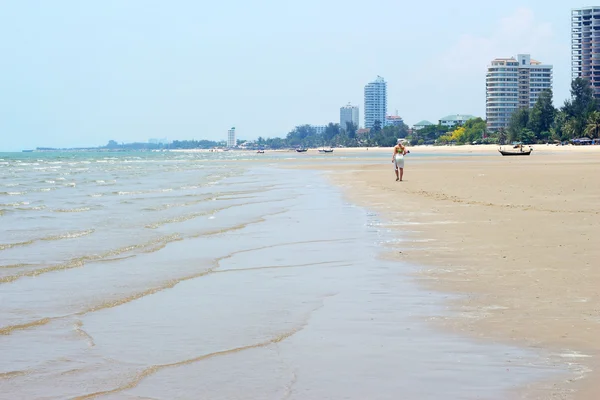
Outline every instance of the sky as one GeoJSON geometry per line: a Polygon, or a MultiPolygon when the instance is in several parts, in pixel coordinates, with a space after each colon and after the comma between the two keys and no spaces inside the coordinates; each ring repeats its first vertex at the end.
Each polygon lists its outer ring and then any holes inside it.
{"type": "Polygon", "coordinates": [[[485,69],[493,58],[528,53],[537,60],[554,65],[554,97],[558,106],[569,96],[570,74],[570,9],[587,5],[574,0],[550,2],[541,0],[488,2],[472,0],[409,2],[394,0],[307,0],[290,2],[278,0],[171,0],[112,0],[92,1],[0,0],[0,152],[40,147],[102,146],[112,139],[120,142],[147,141],[151,138],[225,140],[229,128],[235,125],[238,139],[284,136],[297,125],[339,122],[339,108],[350,102],[359,106],[362,125],[364,85],[381,75],[388,83],[388,115],[401,115],[409,126],[424,119],[434,122],[448,114],[469,114],[485,117],[485,69]]]}

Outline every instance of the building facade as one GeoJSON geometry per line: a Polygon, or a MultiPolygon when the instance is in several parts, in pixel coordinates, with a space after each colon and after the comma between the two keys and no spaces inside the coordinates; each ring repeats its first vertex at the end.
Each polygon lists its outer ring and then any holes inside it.
{"type": "Polygon", "coordinates": [[[364,90],[364,120],[365,128],[371,129],[376,121],[379,121],[382,127],[384,126],[387,113],[387,84],[382,77],[378,76],[376,80],[367,84],[364,90]]]}
{"type": "Polygon", "coordinates": [[[594,91],[595,97],[600,97],[600,6],[594,7],[586,7],[572,10],[571,20],[572,52],[572,79],[583,78],[589,81],[594,91]]]}
{"type": "Polygon", "coordinates": [[[358,106],[354,106],[349,103],[345,106],[340,108],[340,128],[345,130],[347,127],[347,123],[353,123],[358,130],[359,124],[359,110],[358,106]]]}
{"type": "Polygon", "coordinates": [[[392,116],[388,115],[386,117],[384,126],[402,126],[404,123],[403,118],[399,116],[396,115],[392,116]]]}
{"type": "Polygon", "coordinates": [[[532,108],[541,92],[547,89],[552,89],[552,66],[543,64],[530,58],[529,54],[521,54],[514,58],[500,58],[493,60],[488,68],[486,78],[486,117],[489,131],[496,131],[507,127],[512,114],[519,108],[532,108]]]}
{"type": "Polygon", "coordinates": [[[477,118],[471,115],[457,114],[455,115],[449,115],[444,117],[439,120],[439,124],[445,126],[449,127],[453,127],[457,125],[464,125],[468,120],[477,118]]]}
{"type": "Polygon", "coordinates": [[[317,135],[321,135],[325,133],[327,126],[325,125],[311,125],[312,128],[314,128],[315,132],[317,135]]]}
{"type": "Polygon", "coordinates": [[[237,142],[235,130],[235,127],[232,127],[229,131],[228,129],[227,146],[228,148],[232,148],[237,146],[237,142]]]}

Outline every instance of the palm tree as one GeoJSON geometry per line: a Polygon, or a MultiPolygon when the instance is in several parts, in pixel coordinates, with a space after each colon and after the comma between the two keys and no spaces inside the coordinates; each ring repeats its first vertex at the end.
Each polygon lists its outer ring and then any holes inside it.
{"type": "Polygon", "coordinates": [[[587,123],[585,130],[586,135],[591,138],[596,138],[600,137],[600,112],[595,111],[590,114],[588,118],[587,123]]]}
{"type": "Polygon", "coordinates": [[[568,120],[565,124],[563,128],[563,131],[566,137],[562,139],[568,138],[570,139],[575,138],[578,133],[577,121],[573,118],[568,120]]]}

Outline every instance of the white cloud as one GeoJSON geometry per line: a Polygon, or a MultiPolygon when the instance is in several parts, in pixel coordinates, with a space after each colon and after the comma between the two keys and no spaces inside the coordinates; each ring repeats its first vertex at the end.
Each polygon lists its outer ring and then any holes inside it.
{"type": "Polygon", "coordinates": [[[568,93],[568,83],[570,79],[570,73],[568,69],[569,53],[569,37],[557,38],[552,24],[537,19],[530,8],[518,8],[514,13],[499,18],[496,22],[491,24],[490,29],[486,34],[471,34],[461,35],[453,44],[434,55],[420,67],[413,79],[406,83],[406,89],[410,92],[424,93],[427,99],[426,108],[422,103],[418,104],[406,100],[403,105],[407,116],[419,120],[425,118],[434,120],[440,116],[455,113],[464,113],[485,117],[485,79],[487,67],[493,59],[500,57],[510,57],[519,54],[531,54],[531,58],[546,64],[554,64],[554,76],[555,94],[555,103],[560,103],[568,93]]]}
{"type": "Polygon", "coordinates": [[[550,61],[543,58],[556,49],[552,42],[554,36],[551,24],[545,22],[537,21],[532,10],[525,8],[519,8],[512,15],[502,18],[495,24],[491,33],[486,36],[462,35],[456,44],[444,51],[438,61],[442,63],[445,70],[455,75],[468,75],[475,72],[480,76],[493,58],[515,56],[522,53],[531,54],[534,59],[547,63],[550,61]]]}

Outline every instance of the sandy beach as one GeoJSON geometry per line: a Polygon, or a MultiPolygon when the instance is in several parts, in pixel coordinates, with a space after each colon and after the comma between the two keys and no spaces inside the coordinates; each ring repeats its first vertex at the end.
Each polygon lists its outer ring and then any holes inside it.
{"type": "MultiPolygon", "coordinates": [[[[546,382],[525,389],[526,398],[553,398],[598,399],[600,395],[599,373],[600,337],[600,281],[598,237],[600,233],[600,213],[597,202],[600,197],[600,147],[538,146],[531,157],[500,157],[496,146],[414,147],[411,155],[434,152],[440,156],[423,158],[407,156],[404,182],[395,182],[392,165],[383,154],[380,165],[366,164],[354,167],[324,166],[333,181],[342,186],[351,200],[385,215],[391,228],[410,232],[412,240],[400,243],[389,256],[419,265],[422,271],[415,276],[423,286],[431,290],[460,294],[460,298],[452,303],[453,317],[439,319],[435,323],[443,328],[489,341],[515,344],[551,351],[569,363],[581,365],[581,379],[546,382]],[[478,156],[449,156],[476,151],[478,156]]],[[[391,154],[391,149],[368,149],[374,151],[391,154]]]]}
{"type": "Polygon", "coordinates": [[[199,393],[210,399],[448,399],[597,399],[598,311],[597,233],[599,224],[597,175],[600,152],[595,148],[537,146],[532,157],[502,158],[493,147],[415,147],[407,158],[405,182],[394,182],[390,149],[338,149],[333,153],[268,152],[261,154],[239,151],[218,153],[180,152],[121,154],[0,154],[0,218],[6,229],[0,231],[0,398],[196,399],[199,393]]]}

